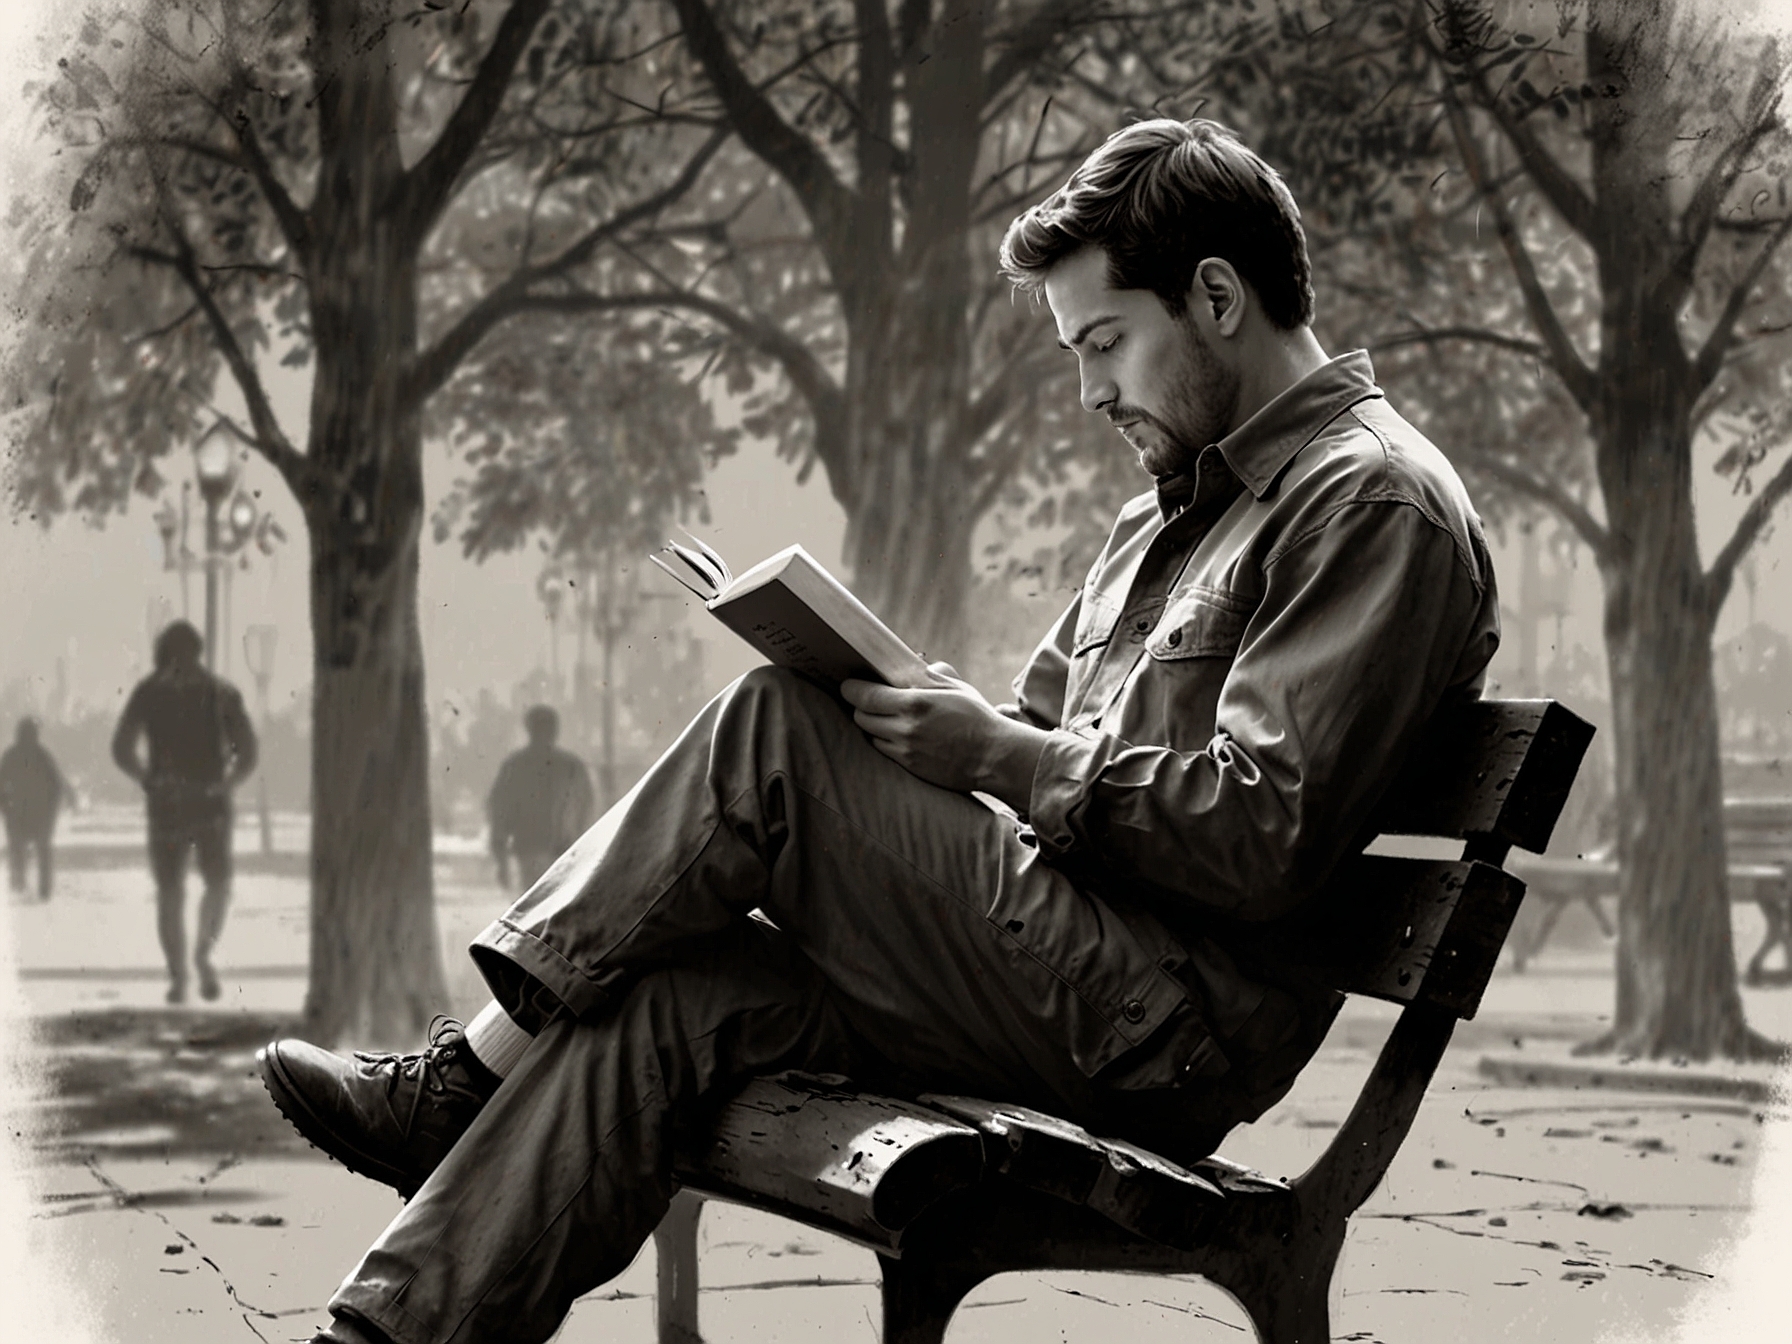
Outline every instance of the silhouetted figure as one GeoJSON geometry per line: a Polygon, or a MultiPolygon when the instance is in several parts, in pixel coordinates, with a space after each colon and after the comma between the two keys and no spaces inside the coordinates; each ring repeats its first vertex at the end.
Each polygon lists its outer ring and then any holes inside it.
{"type": "Polygon", "coordinates": [[[187,852],[194,849],[205,888],[199,912],[193,958],[203,999],[216,999],[221,991],[210,955],[224,923],[231,885],[231,790],[255,769],[258,745],[238,690],[200,666],[203,639],[190,623],[177,620],[160,633],[154,647],[155,670],[134,688],[115,732],[112,747],[115,763],[145,788],[149,858],[157,889],[158,932],[170,974],[169,1003],[184,1002],[187,984],[184,905],[187,852]],[[148,741],[148,765],[138,758],[138,737],[148,741]]]}
{"type": "Polygon", "coordinates": [[[501,766],[487,801],[491,852],[496,862],[499,885],[509,887],[509,858],[515,857],[520,888],[526,891],[565,849],[587,829],[593,820],[594,798],[588,772],[577,756],[556,746],[559,723],[558,714],[549,706],[537,705],[527,711],[523,720],[530,744],[510,755],[501,766]]]}
{"type": "Polygon", "coordinates": [[[53,890],[52,837],[59,809],[65,798],[72,804],[75,797],[53,757],[40,742],[37,721],[27,717],[18,722],[14,744],[0,755],[0,815],[4,815],[11,891],[26,891],[27,850],[35,849],[38,865],[38,891],[41,899],[48,900],[53,890]]]}

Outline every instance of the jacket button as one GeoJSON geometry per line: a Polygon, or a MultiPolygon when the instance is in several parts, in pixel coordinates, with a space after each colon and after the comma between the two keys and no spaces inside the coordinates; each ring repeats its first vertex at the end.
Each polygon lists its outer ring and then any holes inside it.
{"type": "Polygon", "coordinates": [[[1136,629],[1142,633],[1149,630],[1151,623],[1149,618],[1139,618],[1136,622],[1136,629]]]}
{"type": "Polygon", "coordinates": [[[1169,647],[1175,647],[1180,644],[1182,633],[1179,628],[1170,631],[1167,637],[1166,642],[1169,647]]]}
{"type": "Polygon", "coordinates": [[[1123,1015],[1128,1022],[1135,1023],[1142,1021],[1146,1013],[1144,1004],[1140,1000],[1134,999],[1126,1002],[1123,1008],[1123,1015]]]}

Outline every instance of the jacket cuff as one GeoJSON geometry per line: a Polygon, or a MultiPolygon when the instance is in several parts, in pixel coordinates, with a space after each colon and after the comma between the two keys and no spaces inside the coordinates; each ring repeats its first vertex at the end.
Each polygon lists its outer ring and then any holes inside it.
{"type": "Polygon", "coordinates": [[[1049,733],[1037,765],[1029,798],[1029,820],[1039,840],[1041,851],[1049,857],[1059,857],[1074,850],[1084,838],[1079,833],[1080,814],[1090,788],[1108,750],[1101,738],[1057,728],[1049,733]]]}

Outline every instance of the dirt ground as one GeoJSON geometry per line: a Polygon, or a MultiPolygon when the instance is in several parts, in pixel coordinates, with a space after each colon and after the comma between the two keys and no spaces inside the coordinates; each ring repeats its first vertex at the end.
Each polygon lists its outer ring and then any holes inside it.
{"type": "MultiPolygon", "coordinates": [[[[304,881],[287,866],[246,864],[220,964],[228,990],[219,1006],[165,1007],[144,874],[123,862],[69,866],[51,903],[14,900],[5,924],[12,962],[7,1101],[14,1201],[0,1250],[25,1284],[4,1336],[104,1343],[308,1340],[335,1284],[398,1206],[397,1196],[324,1160],[283,1125],[253,1075],[254,1048],[291,1025],[303,995],[304,881]]],[[[1785,1273],[1772,1225],[1792,1229],[1792,1127],[1768,1069],[1610,1062],[1571,1085],[1527,1086],[1525,1077],[1570,1064],[1569,1046],[1596,1033],[1611,1004],[1610,947],[1571,918],[1525,974],[1500,973],[1478,1018],[1462,1027],[1390,1176],[1354,1222],[1333,1287],[1334,1339],[1404,1344],[1435,1340],[1770,1340],[1792,1335],[1751,1305],[1785,1273]]],[[[700,1227],[703,1334],[711,1342],[877,1339],[876,1261],[865,1250],[760,1213],[712,1202],[700,1227]]],[[[1122,1338],[1130,1344],[1251,1338],[1242,1313],[1223,1293],[1195,1279],[1058,1274],[1004,1276],[976,1291],[953,1321],[951,1344],[1122,1338]]],[[[1222,1151],[1274,1175],[1295,1175],[1323,1148],[1348,1109],[1395,1012],[1368,1001],[1351,1005],[1293,1094],[1261,1121],[1234,1134],[1222,1151]]],[[[559,1338],[569,1342],[653,1340],[652,1248],[625,1275],[580,1302],[559,1338]]],[[[458,949],[501,900],[470,857],[443,864],[439,890],[457,1012],[478,1006],[479,986],[458,949]]],[[[1752,1023],[1792,1040],[1792,990],[1746,992],[1752,1023]]],[[[1746,908],[1736,918],[1744,955],[1759,933],[1746,908]]]]}

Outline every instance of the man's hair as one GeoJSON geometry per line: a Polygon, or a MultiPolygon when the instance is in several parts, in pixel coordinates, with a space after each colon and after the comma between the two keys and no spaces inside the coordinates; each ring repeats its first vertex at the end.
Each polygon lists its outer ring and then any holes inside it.
{"type": "Polygon", "coordinates": [[[163,629],[154,641],[153,652],[154,667],[158,670],[164,670],[177,665],[196,666],[203,648],[203,640],[196,628],[186,620],[176,620],[163,629]]]}
{"type": "Polygon", "coordinates": [[[1281,177],[1222,124],[1207,120],[1156,119],[1138,122],[1113,134],[1083,162],[1062,188],[1015,219],[1000,247],[1001,271],[1021,290],[1038,293],[1050,268],[1087,245],[1102,248],[1109,258],[1109,281],[1115,288],[1152,290],[1174,318],[1183,316],[1198,264],[1209,257],[1227,260],[1255,293],[1268,320],[1284,331],[1311,323],[1314,313],[1311,267],[1297,205],[1281,177]]]}
{"type": "Polygon", "coordinates": [[[526,732],[532,741],[546,741],[551,742],[557,737],[559,725],[559,716],[553,708],[544,704],[538,704],[528,709],[525,713],[523,719],[526,732]]]}
{"type": "Polygon", "coordinates": [[[39,725],[36,719],[30,716],[24,716],[17,721],[15,735],[15,741],[21,744],[28,744],[37,742],[39,738],[39,725]]]}

